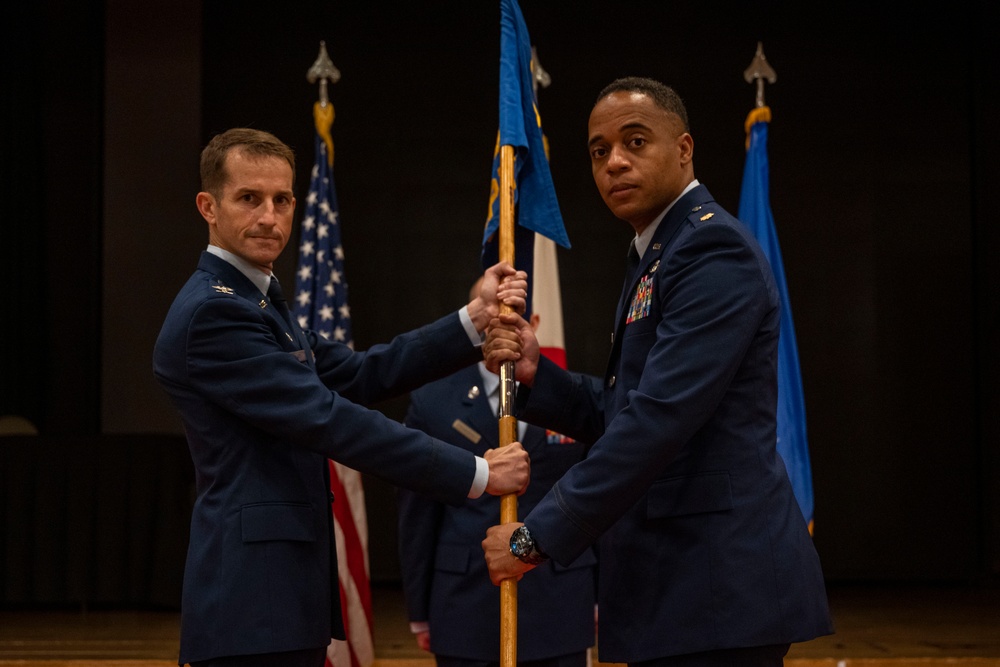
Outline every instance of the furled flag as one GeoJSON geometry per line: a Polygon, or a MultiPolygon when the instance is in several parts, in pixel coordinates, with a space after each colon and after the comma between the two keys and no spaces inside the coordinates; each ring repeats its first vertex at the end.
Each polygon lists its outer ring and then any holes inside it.
{"type": "MultiPolygon", "coordinates": [[[[539,319],[539,326],[536,332],[540,353],[562,368],[567,368],[560,283],[556,245],[550,238],[534,233],[534,253],[532,274],[532,317],[537,315],[539,319]]],[[[573,443],[573,439],[551,430],[546,430],[546,441],[550,444],[573,443]]]]}
{"type": "MultiPolygon", "coordinates": [[[[332,173],[333,147],[330,131],[333,120],[332,104],[324,106],[317,102],[313,108],[316,125],[315,160],[301,230],[294,313],[301,327],[312,330],[329,339],[353,346],[337,201],[332,173]]],[[[334,496],[333,513],[338,565],[339,590],[347,641],[333,640],[328,649],[327,664],[336,667],[368,667],[375,661],[372,634],[372,609],[368,560],[368,530],[361,474],[329,459],[330,489],[334,496]]]]}
{"type": "Polygon", "coordinates": [[[488,267],[497,261],[498,249],[500,170],[500,146],[514,146],[514,166],[515,200],[517,223],[515,227],[515,267],[527,271],[530,279],[535,231],[566,248],[570,247],[555,192],[544,146],[544,139],[534,93],[532,50],[527,28],[516,0],[501,0],[501,41],[499,103],[499,128],[493,163],[489,213],[483,235],[483,264],[488,267]]]}
{"type": "Polygon", "coordinates": [[[777,450],[784,461],[800,508],[812,534],[814,503],[810,461],[807,438],[804,397],[791,309],[777,234],[769,199],[769,168],[767,150],[767,133],[771,115],[769,107],[761,106],[752,110],[746,119],[747,153],[737,216],[749,227],[760,244],[770,263],[781,298],[781,314],[778,365],[777,450]]]}
{"type": "Polygon", "coordinates": [[[534,254],[532,276],[532,313],[539,315],[541,323],[537,333],[537,337],[541,353],[564,369],[567,368],[565,347],[560,284],[556,246],[552,240],[536,233],[534,241],[534,254]]]}

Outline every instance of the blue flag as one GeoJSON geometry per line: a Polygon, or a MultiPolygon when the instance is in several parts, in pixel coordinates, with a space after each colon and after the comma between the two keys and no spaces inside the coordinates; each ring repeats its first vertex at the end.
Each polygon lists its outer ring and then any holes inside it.
{"type": "Polygon", "coordinates": [[[500,64],[499,129],[493,164],[489,213],[483,235],[483,262],[487,267],[497,261],[497,254],[499,221],[500,146],[513,145],[515,153],[514,167],[515,199],[517,222],[515,226],[515,267],[530,272],[534,236],[533,232],[537,232],[566,248],[570,247],[553,185],[534,93],[531,44],[526,25],[516,0],[501,0],[501,49],[500,64]]]}
{"type": "Polygon", "coordinates": [[[738,214],[739,219],[749,227],[761,246],[770,263],[781,298],[781,314],[778,363],[777,451],[784,460],[797,501],[812,534],[813,524],[814,500],[806,428],[806,418],[801,376],[791,309],[777,234],[769,200],[769,168],[767,152],[767,136],[770,111],[768,107],[758,107],[747,118],[748,144],[738,214]]]}
{"type": "Polygon", "coordinates": [[[337,199],[326,142],[317,131],[315,139],[316,160],[312,172],[305,213],[302,221],[298,269],[296,275],[296,291],[294,313],[301,328],[314,330],[328,339],[338,341],[353,347],[350,313],[347,298],[347,286],[343,264],[344,256],[341,237],[337,199]]]}

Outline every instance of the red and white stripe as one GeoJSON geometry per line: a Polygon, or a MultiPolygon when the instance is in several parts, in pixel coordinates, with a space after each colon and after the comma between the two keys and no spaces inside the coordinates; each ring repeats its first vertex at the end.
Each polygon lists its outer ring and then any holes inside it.
{"type": "Polygon", "coordinates": [[[339,590],[347,641],[332,640],[327,650],[327,667],[370,667],[374,661],[374,650],[372,630],[373,622],[368,559],[368,530],[361,473],[330,460],[330,486],[335,498],[333,505],[334,525],[338,564],[339,590]]]}
{"type": "Polygon", "coordinates": [[[533,273],[532,280],[532,312],[540,315],[540,324],[536,333],[541,353],[561,367],[566,368],[566,358],[560,282],[559,277],[556,244],[549,238],[536,233],[534,243],[533,273]]]}

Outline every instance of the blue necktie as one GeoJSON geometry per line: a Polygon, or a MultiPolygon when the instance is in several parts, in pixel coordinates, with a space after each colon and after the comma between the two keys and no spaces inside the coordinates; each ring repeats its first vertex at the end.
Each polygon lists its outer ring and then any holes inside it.
{"type": "Polygon", "coordinates": [[[621,302],[625,302],[629,294],[629,290],[634,279],[640,260],[634,241],[630,245],[629,251],[627,256],[625,281],[622,290],[621,302]]]}
{"type": "Polygon", "coordinates": [[[293,333],[295,330],[292,324],[290,313],[279,284],[276,278],[272,275],[267,293],[267,297],[277,311],[286,322],[293,333]]]}

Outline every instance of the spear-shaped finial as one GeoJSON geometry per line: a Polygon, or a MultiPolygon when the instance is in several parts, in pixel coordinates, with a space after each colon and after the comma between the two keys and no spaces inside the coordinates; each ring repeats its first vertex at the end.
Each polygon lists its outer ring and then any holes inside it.
{"type": "Polygon", "coordinates": [[[752,83],[756,80],[757,89],[756,96],[756,107],[761,107],[765,106],[764,95],[764,82],[765,78],[769,83],[775,83],[776,79],[776,74],[774,70],[768,63],[762,49],[762,42],[758,41],[756,53],[750,65],[744,72],[744,78],[748,83],[752,83]]]}
{"type": "Polygon", "coordinates": [[[539,85],[544,88],[548,87],[551,82],[551,77],[542,67],[538,59],[536,48],[533,45],[531,49],[532,57],[531,63],[533,90],[537,97],[537,89],[539,85]]]}
{"type": "Polygon", "coordinates": [[[333,83],[338,82],[341,75],[338,69],[334,65],[328,55],[326,48],[325,41],[321,40],[319,54],[316,60],[307,72],[307,80],[311,83],[315,83],[318,79],[320,83],[319,94],[319,102],[321,106],[326,106],[329,102],[327,88],[327,80],[333,83]]]}
{"type": "Polygon", "coordinates": [[[332,170],[334,156],[334,147],[331,132],[332,125],[335,115],[334,106],[328,101],[327,80],[335,83],[339,80],[341,75],[339,71],[333,64],[327,53],[325,41],[321,40],[319,54],[316,60],[307,72],[307,79],[311,84],[319,80],[319,99],[313,106],[314,121],[317,132],[327,146],[327,161],[332,170]]]}

